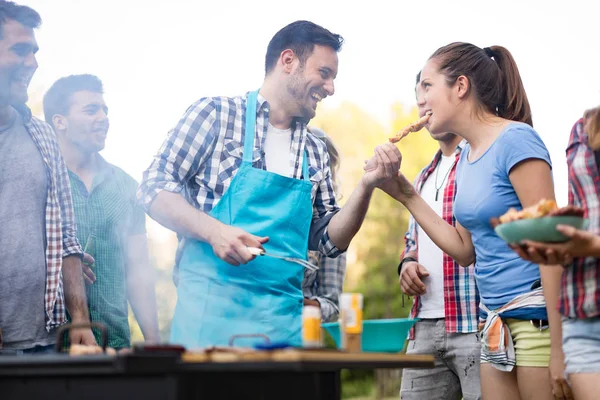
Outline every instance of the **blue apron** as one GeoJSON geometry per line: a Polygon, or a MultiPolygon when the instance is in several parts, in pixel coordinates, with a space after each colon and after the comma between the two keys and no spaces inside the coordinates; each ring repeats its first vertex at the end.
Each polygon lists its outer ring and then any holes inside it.
{"type": "MultiPolygon", "coordinates": [[[[274,341],[287,341],[294,345],[301,345],[301,316],[303,304],[301,285],[304,274],[303,267],[293,263],[266,257],[258,257],[245,265],[233,266],[217,257],[208,243],[188,239],[179,262],[178,299],[172,323],[171,342],[181,344],[189,348],[217,345],[227,345],[232,335],[247,334],[264,334],[274,341]]],[[[224,224],[235,226],[257,236],[269,236],[269,241],[263,246],[267,252],[306,259],[308,248],[308,237],[312,216],[311,184],[309,179],[307,157],[304,151],[303,168],[303,180],[286,177],[253,167],[252,161],[256,124],[257,91],[249,94],[247,100],[243,160],[227,191],[209,214],[224,224]]],[[[249,346],[258,342],[254,341],[236,341],[235,345],[249,346]]]]}

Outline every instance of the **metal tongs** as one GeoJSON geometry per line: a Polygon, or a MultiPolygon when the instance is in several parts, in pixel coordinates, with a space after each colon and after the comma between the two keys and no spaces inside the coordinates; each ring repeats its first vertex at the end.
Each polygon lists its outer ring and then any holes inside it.
{"type": "Polygon", "coordinates": [[[307,261],[298,258],[288,257],[277,255],[270,253],[266,253],[266,251],[262,249],[258,248],[251,247],[247,247],[251,254],[258,256],[266,256],[294,263],[301,265],[306,268],[313,271],[318,271],[319,267],[307,261]]]}

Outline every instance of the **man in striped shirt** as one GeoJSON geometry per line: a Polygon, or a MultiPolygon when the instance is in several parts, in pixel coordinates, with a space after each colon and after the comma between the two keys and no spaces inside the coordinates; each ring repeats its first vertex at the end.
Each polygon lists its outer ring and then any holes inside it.
{"type": "Polygon", "coordinates": [[[270,252],[306,258],[307,250],[317,250],[329,257],[335,257],[345,251],[363,222],[374,188],[397,173],[400,161],[399,149],[390,144],[378,147],[375,152],[382,161],[376,169],[366,172],[343,209],[338,206],[333,189],[329,159],[324,142],[307,132],[306,122],[315,116],[317,104],[326,97],[334,94],[334,82],[338,69],[338,53],[344,39],[309,21],[297,21],[281,29],[269,42],[265,63],[266,77],[259,91],[233,98],[217,97],[203,98],[192,104],[168,136],[145,174],[137,195],[153,218],[179,234],[182,239],[178,260],[178,302],[173,321],[171,340],[191,346],[226,344],[232,334],[263,333],[277,339],[299,344],[301,315],[303,300],[301,287],[303,272],[293,265],[255,257],[248,248],[265,248],[270,252]]]}
{"type": "Polygon", "coordinates": [[[99,152],[104,149],[109,126],[108,109],[104,101],[102,82],[94,75],[73,75],[57,80],[44,96],[44,110],[46,121],[53,126],[57,134],[59,145],[68,167],[79,239],[86,246],[85,251],[91,254],[95,261],[91,266],[85,266],[90,317],[92,321],[105,324],[108,334],[108,346],[117,349],[129,348],[131,344],[128,317],[128,300],[132,307],[145,339],[151,342],[159,341],[153,273],[149,260],[145,227],[145,214],[143,209],[136,204],[135,193],[138,183],[121,169],[105,161],[99,152]]]}

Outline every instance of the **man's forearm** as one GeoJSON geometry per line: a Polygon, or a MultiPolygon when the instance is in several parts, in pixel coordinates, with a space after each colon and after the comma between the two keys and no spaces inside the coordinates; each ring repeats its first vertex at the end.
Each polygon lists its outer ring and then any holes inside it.
{"type": "Polygon", "coordinates": [[[339,249],[343,251],[347,249],[351,241],[360,228],[363,222],[367,212],[373,192],[373,190],[364,186],[361,181],[344,206],[336,215],[332,217],[327,230],[329,236],[334,245],[339,249]]]}
{"type": "Polygon", "coordinates": [[[155,273],[151,266],[146,235],[140,233],[129,237],[127,248],[127,279],[128,299],[146,341],[153,342],[160,342],[157,313],[157,306],[155,290],[155,273]]]}
{"type": "Polygon", "coordinates": [[[205,213],[196,209],[186,201],[182,194],[163,191],[156,196],[149,209],[149,215],[158,222],[164,226],[184,236],[194,238],[201,241],[208,242],[210,235],[218,230],[218,226],[222,223],[205,213]]]}
{"type": "Polygon", "coordinates": [[[63,279],[66,307],[70,315],[73,322],[89,322],[89,313],[87,303],[84,280],[82,271],[81,258],[77,255],[71,255],[63,259],[62,275],[63,279]]]}
{"type": "Polygon", "coordinates": [[[154,279],[137,279],[134,277],[128,279],[128,285],[129,301],[137,321],[143,334],[145,340],[151,342],[159,342],[160,338],[157,314],[156,299],[154,283],[154,279]]]}

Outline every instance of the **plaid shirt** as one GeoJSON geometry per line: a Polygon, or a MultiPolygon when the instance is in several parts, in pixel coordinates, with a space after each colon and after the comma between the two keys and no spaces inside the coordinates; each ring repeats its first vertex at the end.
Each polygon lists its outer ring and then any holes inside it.
{"type": "MultiPolygon", "coordinates": [[[[568,166],[569,188],[569,204],[581,207],[585,210],[585,217],[589,222],[588,231],[600,236],[600,175],[593,151],[588,144],[588,137],[584,130],[583,119],[580,119],[573,127],[566,153],[568,166]]],[[[572,318],[590,318],[600,316],[600,259],[592,257],[576,258],[570,266],[564,269],[562,277],[562,288],[560,296],[560,310],[563,315],[572,318]]]]}
{"type": "MultiPolygon", "coordinates": [[[[465,268],[456,263],[451,257],[443,253],[444,293],[445,323],[447,332],[457,332],[461,333],[476,332],[478,325],[478,318],[479,296],[475,281],[474,266],[465,268]]],[[[452,226],[456,226],[456,221],[453,212],[453,206],[456,194],[456,169],[461,152],[465,145],[464,139],[456,148],[456,161],[449,173],[443,197],[443,219],[452,226]]],[[[417,223],[411,215],[409,222],[409,227],[405,237],[405,249],[402,258],[409,252],[417,253],[418,246],[417,223]]],[[[425,182],[435,170],[441,160],[442,154],[439,150],[429,165],[424,168],[415,180],[415,187],[420,194],[425,182]]],[[[420,296],[415,296],[410,314],[410,318],[416,318],[420,307],[420,296]]],[[[409,339],[414,340],[414,327],[410,332],[409,339]]]]}
{"type": "MultiPolygon", "coordinates": [[[[174,129],[170,131],[165,141],[149,167],[144,173],[142,182],[137,193],[138,199],[147,210],[158,193],[164,190],[176,193],[182,192],[189,203],[202,212],[209,213],[227,189],[241,164],[243,155],[246,100],[247,95],[232,98],[222,97],[203,98],[191,105],[174,129]]],[[[303,148],[307,151],[309,167],[309,178],[312,184],[313,216],[309,246],[309,250],[317,250],[329,257],[336,257],[341,253],[331,241],[327,232],[327,224],[332,216],[339,210],[332,183],[327,150],[323,141],[307,131],[305,123],[298,121],[293,124],[291,147],[294,179],[302,179],[303,148]]],[[[269,119],[269,103],[259,94],[258,98],[255,141],[252,159],[254,168],[266,169],[264,145],[269,119]]],[[[184,238],[180,238],[178,256],[183,246],[184,238]]]]}
{"type": "Polygon", "coordinates": [[[335,321],[339,315],[339,297],[343,290],[343,286],[346,268],[346,254],[342,254],[336,258],[323,257],[321,253],[315,252],[309,252],[309,261],[319,267],[319,271],[313,271],[305,268],[304,278],[302,286],[304,297],[313,300],[319,301],[321,310],[321,318],[323,322],[335,321]]]}
{"type": "MultiPolygon", "coordinates": [[[[108,335],[108,346],[117,349],[131,346],[128,313],[127,263],[128,259],[128,239],[132,236],[145,234],[145,212],[135,201],[137,182],[130,176],[119,168],[105,161],[102,157],[98,156],[100,168],[93,181],[89,191],[78,175],[69,170],[74,209],[78,227],[77,233],[80,243],[86,243],[86,247],[91,237],[95,237],[95,246],[86,250],[95,260],[92,269],[97,278],[93,285],[86,287],[91,322],[101,322],[106,326],[108,335]]],[[[97,342],[101,342],[99,332],[94,332],[97,342]]]]}
{"type": "Polygon", "coordinates": [[[33,117],[30,110],[24,106],[17,106],[17,110],[22,114],[26,129],[33,139],[42,156],[48,174],[48,192],[46,202],[45,222],[46,252],[46,280],[45,307],[46,328],[48,331],[66,322],[64,291],[62,277],[62,258],[72,255],[82,255],[82,250],[76,236],[76,230],[68,172],[60,152],[53,129],[45,122],[33,117]]]}

